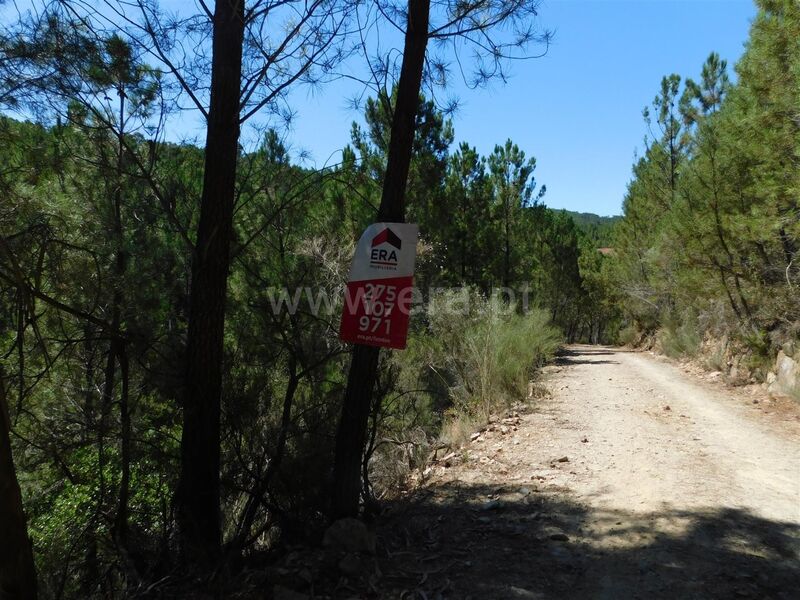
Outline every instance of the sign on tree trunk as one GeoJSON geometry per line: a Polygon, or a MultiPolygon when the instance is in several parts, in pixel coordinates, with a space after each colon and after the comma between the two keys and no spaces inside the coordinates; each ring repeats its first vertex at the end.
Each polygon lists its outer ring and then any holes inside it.
{"type": "Polygon", "coordinates": [[[400,349],[405,348],[413,291],[413,278],[418,232],[418,226],[414,224],[396,223],[374,223],[365,230],[358,243],[349,275],[340,329],[340,338],[344,341],[366,345],[400,349]]]}

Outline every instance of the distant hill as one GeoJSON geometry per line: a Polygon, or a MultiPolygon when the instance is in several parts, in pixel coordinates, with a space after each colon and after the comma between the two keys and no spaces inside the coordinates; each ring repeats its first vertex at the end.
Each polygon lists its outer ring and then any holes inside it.
{"type": "Polygon", "coordinates": [[[566,210],[564,209],[553,209],[567,214],[571,216],[577,225],[583,229],[592,226],[610,226],[623,218],[619,215],[615,216],[602,216],[591,213],[584,213],[566,210]]]}
{"type": "Polygon", "coordinates": [[[611,245],[611,233],[614,225],[623,218],[620,216],[602,216],[591,213],[584,213],[560,209],[552,209],[557,212],[561,212],[570,216],[578,227],[589,237],[593,239],[597,242],[598,247],[603,247],[611,245]]]}

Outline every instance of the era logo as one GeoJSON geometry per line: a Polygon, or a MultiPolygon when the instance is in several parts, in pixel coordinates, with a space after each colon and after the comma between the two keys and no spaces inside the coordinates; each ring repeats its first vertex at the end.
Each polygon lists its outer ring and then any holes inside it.
{"type": "Polygon", "coordinates": [[[375,248],[371,249],[371,262],[389,262],[396,263],[398,259],[395,250],[390,250],[375,248]]]}
{"type": "Polygon", "coordinates": [[[387,266],[396,266],[398,261],[397,250],[401,249],[402,243],[400,237],[395,234],[388,226],[371,240],[371,253],[370,262],[373,264],[387,266]],[[389,246],[389,249],[378,247],[379,246],[389,246]]]}

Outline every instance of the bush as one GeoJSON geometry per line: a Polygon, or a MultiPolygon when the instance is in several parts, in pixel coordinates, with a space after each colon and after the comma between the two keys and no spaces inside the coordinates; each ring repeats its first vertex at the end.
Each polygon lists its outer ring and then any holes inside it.
{"type": "Polygon", "coordinates": [[[432,300],[429,315],[429,333],[437,341],[440,369],[446,371],[453,412],[486,418],[495,408],[526,396],[528,383],[533,378],[535,370],[553,356],[562,340],[561,334],[550,324],[546,312],[536,309],[521,315],[498,299],[485,299],[478,294],[463,291],[445,292],[432,300]],[[454,311],[453,306],[458,306],[460,310],[454,311]]]}
{"type": "Polygon", "coordinates": [[[640,343],[642,336],[635,324],[629,324],[620,330],[617,336],[617,342],[622,345],[626,346],[635,347],[640,343]]]}
{"type": "Polygon", "coordinates": [[[658,339],[662,352],[666,355],[673,358],[696,356],[700,348],[702,340],[700,333],[696,316],[688,313],[684,318],[679,321],[673,319],[667,320],[665,325],[660,331],[658,335],[658,339]]]}

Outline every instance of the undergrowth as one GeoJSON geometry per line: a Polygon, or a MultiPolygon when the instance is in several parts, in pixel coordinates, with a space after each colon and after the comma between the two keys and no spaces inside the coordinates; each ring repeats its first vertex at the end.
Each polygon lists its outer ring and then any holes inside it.
{"type": "Polygon", "coordinates": [[[425,313],[416,316],[416,327],[411,336],[406,351],[393,354],[390,364],[384,366],[385,373],[394,373],[391,414],[384,414],[381,421],[380,442],[374,454],[371,479],[377,488],[398,487],[410,471],[421,466],[421,448],[429,449],[431,441],[456,448],[464,444],[472,433],[486,423],[491,415],[528,396],[530,382],[535,379],[537,370],[553,357],[564,338],[558,329],[551,325],[546,311],[535,309],[523,313],[495,298],[485,298],[476,292],[464,289],[442,292],[432,298],[425,313]],[[424,443],[419,431],[428,433],[424,443]]]}

